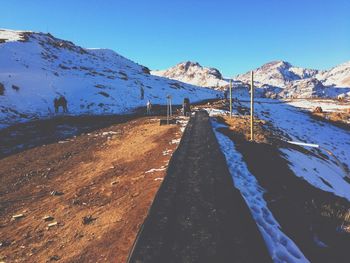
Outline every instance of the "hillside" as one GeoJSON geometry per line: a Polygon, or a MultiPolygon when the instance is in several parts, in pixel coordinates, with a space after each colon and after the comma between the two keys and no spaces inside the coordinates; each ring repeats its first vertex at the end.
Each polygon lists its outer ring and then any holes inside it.
{"type": "Polygon", "coordinates": [[[20,31],[5,30],[0,29],[0,128],[19,122],[40,118],[46,118],[54,115],[53,99],[62,95],[67,99],[69,114],[77,115],[84,114],[117,114],[129,112],[140,106],[145,106],[148,99],[154,104],[165,104],[167,95],[173,95],[173,103],[180,104],[184,97],[189,97],[191,101],[196,101],[216,97],[217,92],[157,76],[150,75],[148,68],[137,64],[111,50],[105,49],[86,49],[78,46],[69,41],[59,39],[49,34],[20,31]],[[142,91],[144,95],[142,100],[142,91]]]}
{"type": "Polygon", "coordinates": [[[210,68],[201,66],[198,62],[194,62],[186,61],[188,62],[183,62],[176,65],[168,69],[164,70],[157,70],[151,71],[152,76],[153,75],[165,77],[176,80],[195,85],[204,87],[217,88],[228,85],[228,81],[225,80],[219,70],[215,68],[210,68]]]}

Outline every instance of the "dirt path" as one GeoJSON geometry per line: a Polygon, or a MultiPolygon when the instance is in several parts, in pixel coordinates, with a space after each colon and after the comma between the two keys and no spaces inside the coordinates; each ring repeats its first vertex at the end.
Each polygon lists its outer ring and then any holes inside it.
{"type": "Polygon", "coordinates": [[[159,119],[139,118],[63,141],[38,147],[1,159],[0,166],[0,261],[9,262],[125,262],[136,235],[163,178],[168,161],[177,144],[172,141],[181,137],[180,126],[159,126],[159,119]],[[10,217],[17,214],[24,214],[23,218],[14,220],[10,217]],[[56,221],[57,225],[51,227],[47,225],[56,221]],[[52,216],[46,221],[42,218],[52,216]]]}
{"type": "Polygon", "coordinates": [[[262,262],[267,262],[271,261],[264,242],[239,191],[235,189],[224,158],[220,150],[210,124],[208,114],[202,111],[197,113],[187,126],[185,133],[178,149],[174,154],[169,165],[167,175],[157,195],[134,248],[130,262],[262,262]]]}

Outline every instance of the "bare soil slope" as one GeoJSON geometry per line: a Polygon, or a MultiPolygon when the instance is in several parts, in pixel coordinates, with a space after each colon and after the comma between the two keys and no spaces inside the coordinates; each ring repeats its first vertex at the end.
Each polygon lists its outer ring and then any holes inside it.
{"type": "Polygon", "coordinates": [[[11,262],[47,262],[51,261],[68,262],[125,262],[130,248],[164,175],[164,170],[172,152],[176,147],[172,140],[180,138],[179,126],[159,126],[159,119],[140,118],[126,123],[116,125],[53,144],[41,146],[5,158],[0,160],[0,261],[11,262]],[[12,219],[12,215],[24,214],[24,218],[12,219]],[[53,217],[45,220],[45,216],[53,217]]]}

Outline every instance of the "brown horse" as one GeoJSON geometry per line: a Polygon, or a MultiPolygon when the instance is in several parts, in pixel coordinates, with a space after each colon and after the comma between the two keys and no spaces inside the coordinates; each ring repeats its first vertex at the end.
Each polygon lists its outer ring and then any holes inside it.
{"type": "Polygon", "coordinates": [[[56,98],[55,97],[54,102],[55,113],[58,113],[59,109],[59,107],[62,107],[63,108],[63,112],[66,113],[68,112],[67,103],[67,101],[65,97],[63,96],[58,97],[60,98],[56,98]]]}

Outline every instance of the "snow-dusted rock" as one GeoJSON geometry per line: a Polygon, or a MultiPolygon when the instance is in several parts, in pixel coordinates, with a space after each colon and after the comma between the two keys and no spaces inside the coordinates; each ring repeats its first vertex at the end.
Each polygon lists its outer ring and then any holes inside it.
{"type": "Polygon", "coordinates": [[[326,95],[326,88],[318,79],[314,78],[306,78],[308,79],[304,79],[293,81],[287,84],[285,88],[279,93],[279,96],[285,98],[310,98],[325,97],[326,95]]]}

